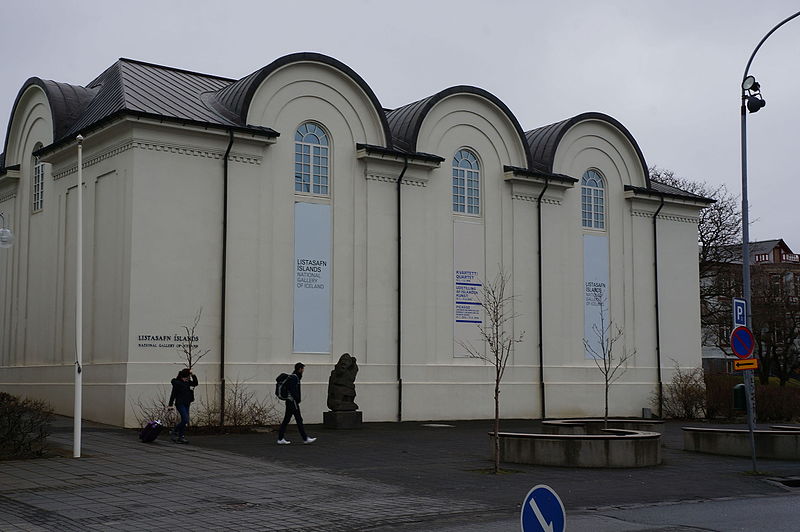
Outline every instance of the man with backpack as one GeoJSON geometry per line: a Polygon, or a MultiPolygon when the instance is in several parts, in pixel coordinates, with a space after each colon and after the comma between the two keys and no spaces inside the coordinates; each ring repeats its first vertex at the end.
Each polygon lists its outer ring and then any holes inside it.
{"type": "Polygon", "coordinates": [[[291,417],[294,416],[298,427],[298,430],[305,444],[313,443],[316,439],[307,435],[305,431],[302,418],[299,407],[301,399],[301,394],[300,381],[305,367],[303,363],[299,362],[295,364],[295,368],[291,375],[281,374],[278,378],[277,387],[276,391],[279,398],[285,400],[286,406],[285,416],[280,426],[277,444],[282,445],[286,445],[292,443],[285,439],[285,432],[291,417]]]}

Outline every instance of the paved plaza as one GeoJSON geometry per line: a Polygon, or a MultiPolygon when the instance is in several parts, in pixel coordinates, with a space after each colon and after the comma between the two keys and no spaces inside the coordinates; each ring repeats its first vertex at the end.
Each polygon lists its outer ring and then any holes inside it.
{"type": "MultiPolygon", "coordinates": [[[[701,530],[669,523],[678,514],[703,522],[709,512],[733,512],[744,505],[773,505],[776,509],[797,507],[797,492],[776,480],[800,477],[800,463],[759,460],[760,475],[749,474],[750,460],[682,452],[680,423],[668,423],[664,439],[664,464],[655,468],[602,470],[543,467],[507,464],[508,473],[498,476],[488,474],[488,421],[373,423],[352,431],[333,431],[310,425],[309,432],[320,439],[312,445],[276,446],[274,432],[192,436],[190,445],[174,445],[163,435],[155,444],[140,444],[134,431],[86,423],[83,435],[83,458],[71,459],[71,419],[58,417],[51,441],[66,450],[61,457],[0,462],[0,531],[81,530],[188,530],[431,531],[435,532],[519,530],[519,506],[529,488],[544,483],[557,490],[566,507],[568,530],[701,530]]],[[[503,430],[537,430],[536,421],[504,421],[503,430]]],[[[287,437],[300,440],[292,426],[287,437]]],[[[729,530],[707,526],[702,530],[729,530]]]]}

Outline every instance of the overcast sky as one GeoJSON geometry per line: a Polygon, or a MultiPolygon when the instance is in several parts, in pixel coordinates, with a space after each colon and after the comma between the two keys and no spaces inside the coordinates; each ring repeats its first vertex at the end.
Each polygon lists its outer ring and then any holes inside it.
{"type": "MultiPolygon", "coordinates": [[[[588,111],[605,112],[622,122],[638,141],[648,164],[671,169],[681,176],[728,186],[738,196],[741,191],[740,140],[740,85],[746,62],[758,42],[773,26],[800,9],[799,1],[674,0],[640,1],[567,0],[549,1],[406,0],[394,2],[365,0],[245,1],[173,1],[1,0],[0,9],[2,56],[0,95],[0,130],[4,136],[14,99],[25,80],[33,76],[79,85],[87,84],[120,56],[238,79],[289,53],[312,50],[337,58],[358,72],[371,86],[384,107],[395,108],[460,83],[484,88],[505,102],[526,131],[588,111]]],[[[795,252],[800,252],[800,165],[792,159],[800,149],[800,16],[775,32],[760,50],[749,72],[758,78],[768,106],[748,119],[751,240],[783,238],[795,252]]]]}

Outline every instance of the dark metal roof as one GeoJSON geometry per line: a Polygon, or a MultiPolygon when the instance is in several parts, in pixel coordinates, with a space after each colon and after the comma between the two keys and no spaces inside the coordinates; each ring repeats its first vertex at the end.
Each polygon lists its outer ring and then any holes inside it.
{"type": "MultiPolygon", "coordinates": [[[[442,99],[455,94],[471,94],[489,101],[504,113],[515,129],[525,149],[527,169],[515,168],[517,172],[529,172],[555,179],[569,180],[574,178],[553,173],[553,161],[560,140],[573,125],[585,120],[600,120],[612,125],[630,141],[639,158],[647,185],[639,192],[711,201],[667,185],[650,181],[647,167],[638,145],[626,128],[613,118],[601,113],[587,113],[525,133],[508,107],[494,95],[482,89],[469,86],[455,86],[394,110],[384,109],[371,89],[359,75],[338,60],[314,52],[304,52],[285,56],[239,80],[235,80],[123,58],[117,61],[85,87],[32,78],[24,84],[17,97],[12,114],[24,92],[33,85],[39,86],[47,95],[53,117],[53,143],[36,153],[44,153],[73,140],[77,134],[91,131],[123,116],[147,117],[165,121],[242,131],[273,138],[279,134],[268,127],[247,125],[246,120],[252,98],[264,79],[279,68],[294,62],[317,62],[339,70],[361,88],[373,105],[382,124],[387,146],[367,146],[373,153],[383,150],[387,153],[438,162],[442,160],[440,156],[417,152],[417,140],[422,123],[429,112],[442,99]]],[[[5,157],[0,162],[0,171],[4,171],[5,157]]],[[[11,124],[6,136],[6,153],[11,124]]]]}
{"type": "Polygon", "coordinates": [[[715,200],[698,195],[673,186],[651,179],[650,184],[651,189],[663,194],[681,197],[714,203],[715,200]]]}
{"type": "Polygon", "coordinates": [[[298,62],[314,62],[321,63],[338,70],[344,74],[360,87],[370,100],[381,122],[388,147],[392,147],[390,130],[381,104],[371,88],[356,72],[342,62],[328,56],[313,52],[302,52],[288,55],[280,58],[234,83],[229,84],[207,99],[214,101],[209,103],[214,109],[222,109],[222,113],[235,119],[245,126],[250,104],[255,93],[264,79],[283,66],[298,62]]]}
{"type": "Polygon", "coordinates": [[[639,187],[630,185],[626,185],[624,189],[636,192],[642,194],[646,194],[656,196],[661,196],[693,201],[702,203],[711,204],[716,202],[716,200],[695,194],[673,186],[654,180],[650,180],[650,187],[639,187]]]}
{"type": "MultiPolygon", "coordinates": [[[[460,85],[448,88],[424,99],[411,103],[386,113],[388,123],[392,133],[392,141],[397,148],[416,153],[418,136],[422,123],[430,110],[442,99],[455,94],[473,94],[488,100],[502,111],[513,125],[524,147],[526,145],[524,133],[516,117],[501,100],[486,90],[471,86],[460,85]]],[[[528,166],[531,167],[532,161],[529,153],[525,149],[528,166]]]]}
{"type": "Polygon", "coordinates": [[[110,115],[122,110],[142,112],[155,115],[226,126],[239,126],[244,125],[233,122],[211,110],[201,101],[201,95],[206,92],[219,90],[233,81],[222,78],[126,59],[120,59],[87,86],[98,91],[97,97],[80,119],[70,129],[67,135],[72,136],[84,128],[110,115]]]}
{"type": "Polygon", "coordinates": [[[265,127],[249,127],[207,106],[203,101],[203,94],[217,91],[231,84],[235,80],[123,58],[116,62],[85,87],[76,86],[35,78],[28,80],[20,91],[16,102],[31,85],[39,85],[47,94],[53,117],[54,143],[42,151],[47,151],[73,139],[78,134],[99,126],[122,115],[130,115],[154,118],[167,121],[247,131],[266,136],[278,136],[277,132],[265,127]]]}
{"type": "Polygon", "coordinates": [[[711,204],[717,201],[690,193],[659,183],[651,182],[651,184],[657,186],[645,187],[640,187],[629,185],[624,185],[624,190],[657,197],[666,197],[678,199],[694,201],[700,203],[711,204]],[[669,191],[664,189],[670,189],[669,191]]]}
{"type": "Polygon", "coordinates": [[[367,144],[357,143],[356,146],[357,149],[364,149],[368,152],[399,157],[407,157],[410,159],[414,159],[437,163],[442,163],[445,159],[437,155],[421,152],[416,152],[410,153],[406,151],[402,150],[367,144]]]}
{"type": "Polygon", "coordinates": [[[634,148],[639,159],[647,187],[650,187],[649,171],[643,155],[636,141],[627,129],[614,118],[602,113],[587,112],[563,121],[548,125],[526,132],[525,136],[533,163],[541,167],[548,172],[552,172],[556,151],[561,140],[568,130],[580,122],[588,120],[597,120],[605,122],[616,128],[627,138],[634,148]]]}
{"type": "MultiPolygon", "coordinates": [[[[84,87],[61,83],[36,77],[32,77],[25,82],[19,92],[12,107],[11,116],[12,120],[23,94],[32,86],[39,86],[47,97],[53,119],[53,140],[63,137],[71,126],[86,109],[96,94],[96,90],[84,87]]],[[[9,138],[13,121],[9,119],[4,146],[4,152],[7,152],[9,138]]]]}
{"type": "Polygon", "coordinates": [[[543,177],[549,180],[556,181],[571,185],[580,180],[563,174],[555,174],[535,169],[534,170],[516,167],[514,166],[504,165],[504,172],[512,172],[517,175],[536,177],[543,177]]]}

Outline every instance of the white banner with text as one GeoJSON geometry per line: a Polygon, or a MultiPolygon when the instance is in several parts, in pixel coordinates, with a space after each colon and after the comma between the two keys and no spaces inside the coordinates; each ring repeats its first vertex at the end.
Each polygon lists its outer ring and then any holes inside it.
{"type": "Polygon", "coordinates": [[[331,226],[330,205],[297,202],[295,206],[294,232],[294,271],[295,269],[293,336],[293,351],[297,353],[331,353],[331,226]]]}
{"type": "MultiPolygon", "coordinates": [[[[609,300],[608,302],[609,265],[608,237],[604,235],[593,235],[585,234],[584,239],[584,337],[598,354],[602,353],[600,338],[597,331],[602,333],[601,314],[602,310],[606,328],[608,324],[609,300]]],[[[586,359],[594,358],[586,348],[585,355],[586,359]]]]}

